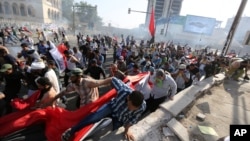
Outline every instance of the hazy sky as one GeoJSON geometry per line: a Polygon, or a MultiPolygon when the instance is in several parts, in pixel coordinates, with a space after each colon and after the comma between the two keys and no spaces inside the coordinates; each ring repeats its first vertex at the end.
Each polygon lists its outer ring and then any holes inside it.
{"type": "MultiPolygon", "coordinates": [[[[109,22],[113,26],[123,28],[135,28],[139,26],[139,24],[143,24],[145,21],[146,14],[133,12],[130,14],[128,14],[128,8],[138,11],[147,11],[147,6],[148,0],[87,0],[87,2],[92,5],[97,5],[98,14],[102,19],[106,26],[109,22]]],[[[235,16],[239,7],[241,0],[183,0],[182,6],[181,15],[188,15],[186,14],[195,15],[216,18],[217,20],[226,21],[227,18],[235,16]]],[[[245,8],[243,16],[250,16],[250,2],[249,0],[245,8]]],[[[81,1],[81,0],[74,0],[77,1],[81,1]]],[[[86,0],[82,0],[82,1],[86,1],[86,0]]]]}

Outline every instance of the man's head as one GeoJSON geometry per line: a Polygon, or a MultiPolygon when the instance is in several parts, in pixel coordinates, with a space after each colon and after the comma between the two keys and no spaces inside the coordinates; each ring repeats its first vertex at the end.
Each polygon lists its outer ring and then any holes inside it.
{"type": "Polygon", "coordinates": [[[45,67],[46,67],[44,62],[42,61],[33,61],[31,64],[30,69],[31,67],[31,73],[35,75],[40,75],[43,69],[45,69],[45,67]]]}
{"type": "Polygon", "coordinates": [[[71,82],[75,84],[80,82],[81,79],[83,75],[83,71],[79,68],[75,68],[68,73],[67,74],[70,78],[71,82]]]}
{"type": "Polygon", "coordinates": [[[91,63],[92,66],[96,66],[97,64],[97,60],[96,59],[92,59],[90,63],[91,63]]]}
{"type": "Polygon", "coordinates": [[[155,78],[155,82],[154,82],[156,85],[161,84],[162,85],[163,80],[164,82],[165,76],[166,75],[163,69],[159,69],[157,70],[156,71],[155,78]]]}
{"type": "Polygon", "coordinates": [[[4,73],[9,74],[13,72],[13,69],[11,64],[3,64],[0,70],[0,72],[4,73]]]}
{"type": "Polygon", "coordinates": [[[151,66],[151,62],[149,61],[147,61],[145,65],[148,67],[151,66]]]}
{"type": "Polygon", "coordinates": [[[156,70],[156,76],[155,74],[156,79],[161,79],[162,81],[165,77],[165,73],[163,69],[160,69],[156,70]]]}
{"type": "Polygon", "coordinates": [[[78,52],[78,49],[75,47],[73,47],[73,52],[76,53],[78,52]]]}
{"type": "Polygon", "coordinates": [[[186,65],[184,64],[180,64],[179,66],[179,70],[182,71],[184,71],[186,69],[186,65]]]}
{"type": "Polygon", "coordinates": [[[48,78],[46,77],[40,77],[34,81],[36,82],[36,83],[38,87],[38,89],[43,90],[48,88],[52,86],[52,84],[48,78]]]}
{"type": "Polygon", "coordinates": [[[118,62],[124,62],[124,57],[122,56],[120,56],[118,60],[118,62]]]}
{"type": "Polygon", "coordinates": [[[27,43],[23,43],[19,46],[21,46],[23,51],[24,50],[26,50],[24,51],[29,50],[29,47],[27,43]]]}
{"type": "Polygon", "coordinates": [[[129,94],[127,98],[128,102],[127,100],[128,109],[131,111],[137,110],[142,104],[144,100],[144,97],[142,93],[138,91],[133,91],[130,95],[129,94]]]}
{"type": "Polygon", "coordinates": [[[70,51],[68,50],[66,50],[62,53],[64,53],[65,57],[70,57],[71,55],[70,51]]]}
{"type": "Polygon", "coordinates": [[[55,68],[56,66],[56,64],[54,60],[48,60],[47,63],[48,67],[51,68],[55,68]]]}
{"type": "Polygon", "coordinates": [[[7,53],[5,49],[0,49],[0,57],[2,57],[6,55],[7,53]]]}
{"type": "Polygon", "coordinates": [[[139,68],[138,64],[134,64],[133,67],[133,71],[138,71],[139,69],[139,68]]]}
{"type": "Polygon", "coordinates": [[[192,70],[196,67],[195,66],[194,64],[190,64],[189,67],[190,70],[192,70]]]}
{"type": "Polygon", "coordinates": [[[112,72],[116,72],[118,69],[117,65],[115,64],[111,64],[111,70],[112,72]]]}

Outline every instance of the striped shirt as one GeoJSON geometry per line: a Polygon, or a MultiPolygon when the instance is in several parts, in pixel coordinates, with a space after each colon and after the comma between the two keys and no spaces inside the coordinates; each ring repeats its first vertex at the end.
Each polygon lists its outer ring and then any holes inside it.
{"type": "Polygon", "coordinates": [[[117,91],[117,97],[112,99],[111,103],[112,111],[112,116],[117,118],[119,122],[120,122],[124,125],[130,124],[131,125],[137,123],[138,120],[142,113],[145,111],[146,107],[146,103],[144,100],[142,104],[138,109],[134,111],[130,111],[128,108],[127,103],[127,96],[132,93],[133,90],[127,85],[120,80],[114,77],[113,79],[112,77],[112,83],[117,91]]]}

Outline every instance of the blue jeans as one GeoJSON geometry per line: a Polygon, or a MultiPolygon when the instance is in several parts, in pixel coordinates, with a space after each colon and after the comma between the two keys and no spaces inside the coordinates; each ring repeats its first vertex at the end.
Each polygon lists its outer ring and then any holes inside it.
{"type": "MultiPolygon", "coordinates": [[[[110,115],[111,115],[112,111],[111,104],[109,103],[104,105],[94,113],[91,114],[86,117],[82,120],[76,125],[71,128],[70,134],[72,135],[76,132],[80,130],[84,127],[90,124],[92,124],[99,121],[104,118],[110,115]]],[[[117,120],[115,119],[117,118],[112,118],[113,120],[113,130],[118,128],[123,125],[117,120]]]]}

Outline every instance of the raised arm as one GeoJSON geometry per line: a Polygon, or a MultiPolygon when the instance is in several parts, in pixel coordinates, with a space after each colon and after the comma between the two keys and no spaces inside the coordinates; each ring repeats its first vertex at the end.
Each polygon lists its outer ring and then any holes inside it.
{"type": "Polygon", "coordinates": [[[109,77],[111,78],[107,78],[103,80],[97,80],[90,78],[86,78],[85,81],[87,82],[86,85],[91,88],[98,87],[102,85],[105,85],[110,84],[113,77],[109,77]]]}

